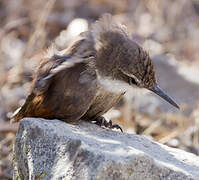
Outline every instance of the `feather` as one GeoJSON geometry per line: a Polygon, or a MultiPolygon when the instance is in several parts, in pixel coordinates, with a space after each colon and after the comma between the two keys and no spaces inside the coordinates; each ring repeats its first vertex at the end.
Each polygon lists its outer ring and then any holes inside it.
{"type": "Polygon", "coordinates": [[[117,33],[123,35],[125,37],[129,38],[130,35],[129,34],[125,25],[123,25],[115,21],[113,17],[109,14],[104,14],[102,17],[91,26],[91,31],[95,44],[95,49],[98,50],[103,46],[102,40],[101,39],[103,35],[104,34],[110,32],[117,33]]]}

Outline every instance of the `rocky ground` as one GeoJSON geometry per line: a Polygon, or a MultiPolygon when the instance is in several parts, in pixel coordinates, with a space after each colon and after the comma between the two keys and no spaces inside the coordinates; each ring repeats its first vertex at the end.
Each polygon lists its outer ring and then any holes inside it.
{"type": "Polygon", "coordinates": [[[14,147],[14,180],[21,179],[42,179],[47,180],[51,179],[90,180],[133,180],[131,179],[140,180],[197,180],[199,177],[199,156],[181,150],[157,143],[143,136],[111,131],[87,122],[81,122],[77,125],[73,125],[57,120],[47,120],[40,118],[24,118],[20,124],[14,147]]]}

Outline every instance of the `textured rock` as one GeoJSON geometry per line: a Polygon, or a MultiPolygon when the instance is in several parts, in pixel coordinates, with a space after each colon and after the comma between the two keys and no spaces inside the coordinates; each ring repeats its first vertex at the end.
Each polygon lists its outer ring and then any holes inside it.
{"type": "Polygon", "coordinates": [[[131,135],[101,128],[90,123],[82,122],[78,125],[72,125],[56,120],[48,120],[32,118],[26,118],[21,121],[17,135],[14,150],[15,159],[14,164],[14,179],[42,179],[91,180],[146,180],[165,180],[169,179],[174,180],[178,180],[199,179],[199,157],[192,154],[156,143],[140,135],[131,135]]]}

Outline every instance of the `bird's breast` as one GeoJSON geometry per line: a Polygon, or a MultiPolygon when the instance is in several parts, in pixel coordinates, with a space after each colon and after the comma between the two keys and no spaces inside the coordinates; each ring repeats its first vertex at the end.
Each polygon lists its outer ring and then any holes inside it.
{"type": "Polygon", "coordinates": [[[121,98],[124,94],[124,92],[122,92],[118,93],[109,91],[103,87],[104,86],[99,85],[95,99],[87,112],[85,116],[87,117],[85,118],[95,118],[104,114],[105,113],[115,105],[116,105],[121,98]]]}

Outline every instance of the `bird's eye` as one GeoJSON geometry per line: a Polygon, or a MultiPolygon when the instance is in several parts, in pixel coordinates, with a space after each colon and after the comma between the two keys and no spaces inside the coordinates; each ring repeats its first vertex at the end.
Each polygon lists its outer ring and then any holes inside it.
{"type": "Polygon", "coordinates": [[[131,77],[128,77],[129,84],[132,85],[138,85],[137,80],[136,82],[135,78],[131,77]]]}

